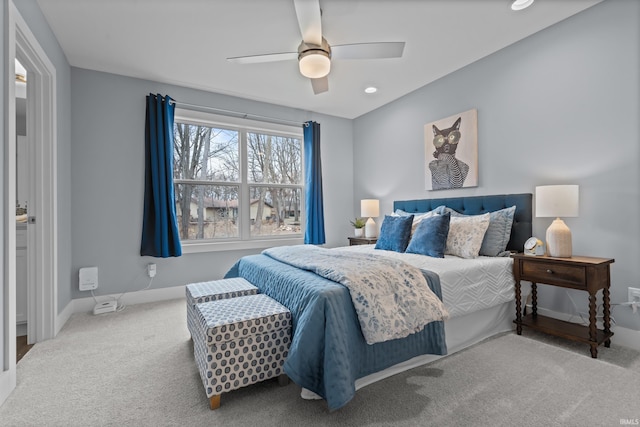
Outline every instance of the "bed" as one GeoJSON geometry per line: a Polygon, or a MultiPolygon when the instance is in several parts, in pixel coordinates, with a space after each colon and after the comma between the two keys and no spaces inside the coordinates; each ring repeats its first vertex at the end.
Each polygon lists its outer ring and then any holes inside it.
{"type": "MultiPolygon", "coordinates": [[[[511,329],[514,312],[511,261],[509,257],[495,257],[502,275],[506,277],[496,295],[477,298],[470,292],[452,292],[451,287],[458,287],[460,281],[467,282],[469,264],[491,265],[490,256],[460,261],[449,256],[427,269],[422,268],[429,287],[444,303],[450,313],[448,320],[431,322],[421,330],[406,337],[368,345],[363,336],[355,309],[346,287],[307,270],[298,268],[263,254],[242,257],[230,270],[225,277],[243,277],[258,287],[261,292],[275,299],[290,309],[293,319],[293,341],[284,369],[288,376],[306,391],[324,398],[330,410],[338,409],[350,401],[358,388],[394,374],[459,350],[494,334],[511,329]]],[[[394,202],[394,211],[413,215],[447,207],[463,215],[475,216],[516,206],[506,250],[520,251],[526,239],[531,236],[531,194],[499,195],[401,201],[394,202]]],[[[373,244],[335,249],[357,253],[379,253],[386,256],[408,258],[401,254],[375,249],[373,244]]],[[[411,255],[412,263],[426,256],[422,255],[411,255]]],[[[487,283],[493,284],[496,273],[492,272],[486,277],[493,277],[487,283]]],[[[487,280],[474,284],[477,292],[487,280]]]]}

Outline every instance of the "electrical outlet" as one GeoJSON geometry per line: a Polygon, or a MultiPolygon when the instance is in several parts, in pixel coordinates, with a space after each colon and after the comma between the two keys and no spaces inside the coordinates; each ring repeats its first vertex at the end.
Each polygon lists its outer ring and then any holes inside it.
{"type": "Polygon", "coordinates": [[[628,302],[639,302],[640,304],[640,290],[639,288],[635,288],[629,287],[628,290],[628,302]]]}
{"type": "Polygon", "coordinates": [[[152,278],[155,277],[156,273],[156,264],[152,263],[148,263],[150,264],[147,264],[147,273],[148,277],[152,278]]]}

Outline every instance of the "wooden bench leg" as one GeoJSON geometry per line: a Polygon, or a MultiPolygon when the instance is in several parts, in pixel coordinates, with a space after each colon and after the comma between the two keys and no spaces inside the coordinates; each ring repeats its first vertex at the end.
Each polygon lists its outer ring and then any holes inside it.
{"type": "Polygon", "coordinates": [[[278,376],[278,384],[281,386],[285,386],[289,384],[289,378],[286,374],[282,374],[278,376]]]}
{"type": "Polygon", "coordinates": [[[215,410],[219,408],[220,406],[221,395],[215,395],[210,397],[210,408],[211,410],[215,410]]]}

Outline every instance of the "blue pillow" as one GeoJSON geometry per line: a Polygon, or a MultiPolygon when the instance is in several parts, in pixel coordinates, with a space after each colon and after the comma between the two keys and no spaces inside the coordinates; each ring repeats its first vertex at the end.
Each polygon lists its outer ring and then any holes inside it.
{"type": "Polygon", "coordinates": [[[380,234],[376,244],[375,249],[379,249],[400,252],[404,252],[410,239],[411,231],[414,215],[402,216],[395,216],[385,215],[381,228],[380,234]]]}
{"type": "MultiPolygon", "coordinates": [[[[513,220],[515,214],[516,206],[512,206],[501,210],[490,212],[490,222],[485,234],[479,253],[479,255],[495,257],[505,251],[510,238],[513,220]]],[[[444,210],[454,216],[462,217],[466,216],[448,207],[444,210]]]]}
{"type": "Polygon", "coordinates": [[[444,258],[445,251],[450,223],[450,213],[444,213],[446,214],[433,216],[422,220],[417,227],[412,236],[406,251],[408,253],[420,254],[440,258],[444,258]]]}

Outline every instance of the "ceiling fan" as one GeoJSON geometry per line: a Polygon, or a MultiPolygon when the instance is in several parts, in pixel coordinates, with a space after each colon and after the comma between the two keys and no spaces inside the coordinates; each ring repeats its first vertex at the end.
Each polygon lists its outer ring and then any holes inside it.
{"type": "Polygon", "coordinates": [[[241,64],[246,64],[279,61],[297,59],[299,64],[299,69],[302,75],[311,79],[312,88],[315,94],[328,91],[328,80],[327,76],[330,72],[332,59],[373,59],[402,57],[405,42],[384,42],[349,44],[330,46],[322,34],[320,0],[293,0],[302,37],[302,41],[296,52],[275,53],[227,58],[228,61],[241,64]]]}

